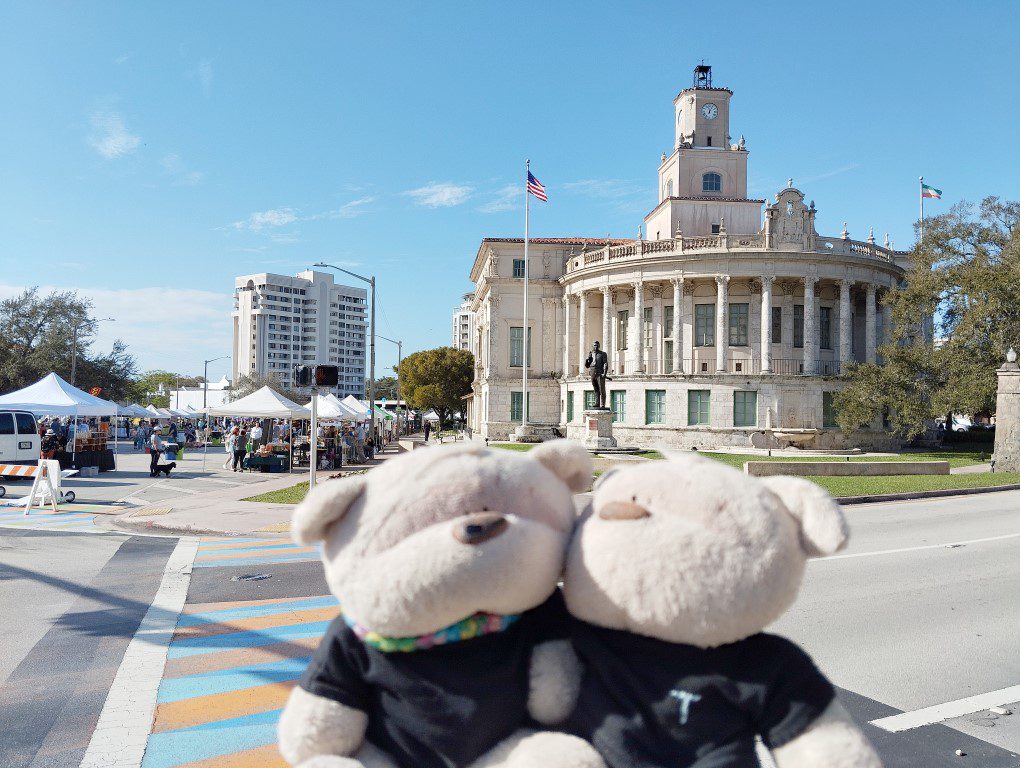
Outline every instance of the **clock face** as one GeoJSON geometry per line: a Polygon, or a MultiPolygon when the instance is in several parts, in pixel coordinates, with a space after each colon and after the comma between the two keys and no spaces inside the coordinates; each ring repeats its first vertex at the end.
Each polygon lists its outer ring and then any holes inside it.
{"type": "Polygon", "coordinates": [[[716,118],[718,114],[718,109],[716,105],[712,103],[706,103],[702,108],[702,112],[705,118],[709,120],[712,120],[716,118]]]}

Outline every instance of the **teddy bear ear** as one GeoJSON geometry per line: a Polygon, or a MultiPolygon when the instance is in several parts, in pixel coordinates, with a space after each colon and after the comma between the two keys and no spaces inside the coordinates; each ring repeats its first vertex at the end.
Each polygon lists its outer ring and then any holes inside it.
{"type": "Polygon", "coordinates": [[[801,478],[783,476],[763,477],[762,482],[781,500],[788,511],[799,522],[802,547],[808,555],[815,556],[831,555],[846,546],[849,535],[848,529],[841,507],[826,491],[816,484],[801,478]]]}
{"type": "Polygon", "coordinates": [[[566,484],[571,491],[576,493],[586,491],[590,487],[594,470],[592,460],[587,450],[577,443],[564,439],[545,441],[537,446],[529,453],[529,457],[537,460],[566,484]]]}
{"type": "Polygon", "coordinates": [[[311,490],[294,512],[291,525],[293,539],[299,544],[309,545],[324,539],[328,528],[334,523],[341,519],[354,502],[362,493],[366,485],[365,476],[355,476],[342,479],[325,482],[311,490]]]}

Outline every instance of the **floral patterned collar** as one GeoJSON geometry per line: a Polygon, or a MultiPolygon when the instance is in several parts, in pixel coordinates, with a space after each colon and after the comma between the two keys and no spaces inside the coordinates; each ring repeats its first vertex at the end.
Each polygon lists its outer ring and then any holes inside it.
{"type": "Polygon", "coordinates": [[[412,652],[505,631],[520,618],[520,614],[503,615],[487,613],[477,613],[447,627],[425,635],[395,638],[383,636],[359,624],[346,614],[342,614],[345,622],[360,640],[367,645],[383,652],[412,652]]]}

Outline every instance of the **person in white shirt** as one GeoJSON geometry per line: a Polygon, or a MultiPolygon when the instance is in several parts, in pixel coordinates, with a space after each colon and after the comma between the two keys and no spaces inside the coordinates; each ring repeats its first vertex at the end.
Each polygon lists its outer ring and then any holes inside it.
{"type": "Polygon", "coordinates": [[[253,450],[257,450],[259,448],[263,435],[263,430],[260,423],[256,423],[249,434],[251,441],[253,450]]]}

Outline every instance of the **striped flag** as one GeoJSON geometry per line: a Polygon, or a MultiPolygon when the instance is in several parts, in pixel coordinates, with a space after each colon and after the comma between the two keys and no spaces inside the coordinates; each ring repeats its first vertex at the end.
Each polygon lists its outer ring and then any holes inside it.
{"type": "Polygon", "coordinates": [[[546,203],[548,199],[543,185],[529,171],[527,181],[527,192],[533,195],[540,200],[546,203]]]}
{"type": "Polygon", "coordinates": [[[926,198],[941,199],[942,191],[926,184],[922,183],[921,186],[921,191],[922,197],[926,198]]]}

